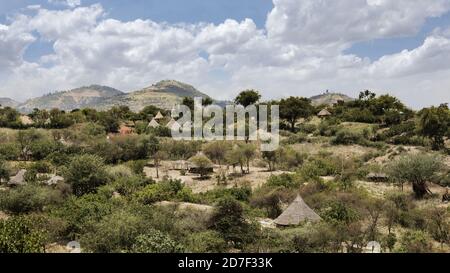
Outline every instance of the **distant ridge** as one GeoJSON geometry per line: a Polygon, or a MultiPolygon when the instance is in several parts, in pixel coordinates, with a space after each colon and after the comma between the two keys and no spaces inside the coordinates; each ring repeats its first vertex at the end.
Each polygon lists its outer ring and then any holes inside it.
{"type": "Polygon", "coordinates": [[[52,93],[39,97],[31,99],[22,104],[18,103],[14,104],[10,102],[8,104],[22,112],[31,112],[34,108],[50,110],[56,108],[67,111],[84,108],[93,108],[99,110],[107,110],[115,106],[127,106],[132,110],[136,112],[142,110],[145,106],[152,105],[164,109],[170,110],[175,105],[182,102],[184,97],[196,97],[209,98],[209,96],[201,92],[191,85],[173,80],[164,80],[143,89],[129,93],[125,93],[121,91],[107,86],[95,85],[86,86],[66,91],[61,91],[52,93]]]}
{"type": "Polygon", "coordinates": [[[162,109],[171,110],[174,105],[181,103],[184,97],[197,97],[208,98],[209,96],[201,92],[194,87],[188,84],[173,80],[164,80],[150,86],[141,90],[105,99],[96,105],[95,108],[102,110],[108,109],[115,105],[124,105],[130,107],[131,110],[136,111],[142,110],[145,106],[152,105],[162,109]]]}
{"type": "Polygon", "coordinates": [[[9,98],[0,98],[0,105],[3,107],[9,107],[16,108],[20,103],[16,101],[9,98]]]}
{"type": "Polygon", "coordinates": [[[55,108],[67,111],[79,108],[83,108],[98,103],[104,99],[116,96],[123,94],[123,92],[110,87],[98,85],[92,85],[65,91],[57,92],[48,94],[37,98],[31,99],[18,106],[19,110],[27,112],[31,111],[36,108],[49,110],[55,108]]]}
{"type": "Polygon", "coordinates": [[[351,101],[355,100],[355,99],[341,93],[325,93],[323,94],[314,96],[310,98],[314,106],[327,105],[331,105],[335,104],[340,101],[348,102],[351,101]]]}

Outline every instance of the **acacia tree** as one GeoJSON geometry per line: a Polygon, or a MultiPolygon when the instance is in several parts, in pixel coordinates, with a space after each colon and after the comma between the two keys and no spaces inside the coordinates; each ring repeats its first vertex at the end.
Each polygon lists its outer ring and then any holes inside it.
{"type": "Polygon", "coordinates": [[[439,150],[445,147],[444,140],[445,135],[448,134],[450,127],[450,111],[447,104],[444,104],[438,107],[434,107],[423,109],[420,114],[421,114],[420,121],[420,126],[421,134],[428,137],[432,140],[432,148],[435,150],[439,150]]]}
{"type": "Polygon", "coordinates": [[[405,156],[389,165],[388,171],[392,179],[401,183],[410,182],[412,183],[413,190],[417,198],[422,198],[426,195],[431,193],[427,185],[427,182],[432,181],[437,173],[441,170],[443,166],[441,162],[442,161],[440,157],[432,155],[427,155],[420,154],[416,155],[405,156]]]}
{"type": "Polygon", "coordinates": [[[243,106],[246,107],[250,105],[256,104],[261,98],[261,96],[258,91],[254,90],[244,90],[246,91],[242,91],[235,99],[235,103],[243,106]]]}
{"type": "Polygon", "coordinates": [[[189,160],[191,162],[196,166],[197,170],[201,177],[202,178],[207,177],[210,172],[213,165],[209,158],[204,155],[203,155],[200,154],[193,157],[189,160]]]}
{"type": "Polygon", "coordinates": [[[215,141],[205,144],[203,147],[203,152],[211,159],[220,165],[222,164],[225,159],[226,152],[231,148],[229,142],[223,141],[215,141]]]}
{"type": "Polygon", "coordinates": [[[296,97],[291,97],[286,99],[282,99],[279,104],[280,106],[280,118],[286,120],[290,125],[292,131],[295,131],[295,124],[299,118],[307,118],[311,116],[314,112],[314,108],[311,104],[311,100],[306,98],[296,97]]]}
{"type": "Polygon", "coordinates": [[[246,143],[239,146],[239,147],[244,158],[245,158],[247,168],[247,172],[249,175],[250,171],[250,163],[254,157],[256,153],[256,146],[250,143],[246,143]]]}

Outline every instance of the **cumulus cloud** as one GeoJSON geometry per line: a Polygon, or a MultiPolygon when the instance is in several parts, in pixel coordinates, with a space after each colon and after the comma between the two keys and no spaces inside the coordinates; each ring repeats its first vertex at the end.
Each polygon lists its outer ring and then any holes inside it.
{"type": "Polygon", "coordinates": [[[49,3],[54,4],[67,6],[73,8],[81,5],[81,0],[48,0],[49,3]]]}
{"type": "Polygon", "coordinates": [[[418,32],[427,18],[440,16],[450,10],[450,0],[399,0],[395,1],[381,0],[274,0],[274,9],[269,13],[265,29],[259,29],[250,18],[240,22],[229,19],[220,24],[180,24],[174,25],[139,19],[134,21],[125,22],[109,18],[100,4],[63,10],[50,10],[38,8],[33,15],[19,15],[8,25],[0,25],[0,64],[3,70],[0,80],[0,95],[23,99],[53,90],[66,89],[93,83],[103,84],[126,90],[133,90],[141,88],[161,79],[172,78],[191,83],[215,97],[223,99],[231,98],[241,90],[247,88],[259,88],[266,98],[275,98],[288,95],[309,96],[327,89],[346,92],[355,95],[361,90],[369,88],[381,92],[390,92],[407,101],[410,105],[417,107],[449,100],[448,92],[440,89],[450,74],[447,64],[450,58],[450,39],[447,30],[436,30],[417,48],[385,56],[373,62],[344,52],[355,42],[386,38],[410,36],[418,32]],[[53,43],[53,52],[34,63],[25,61],[23,57],[27,47],[39,38],[53,43]],[[433,90],[431,95],[424,96],[423,90],[433,90]]]}

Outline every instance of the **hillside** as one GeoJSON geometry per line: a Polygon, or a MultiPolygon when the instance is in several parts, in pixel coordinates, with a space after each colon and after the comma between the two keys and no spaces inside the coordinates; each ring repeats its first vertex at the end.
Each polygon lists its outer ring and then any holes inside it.
{"type": "Polygon", "coordinates": [[[13,107],[13,108],[17,107],[20,103],[16,101],[9,98],[0,98],[0,105],[4,107],[13,107]]]}
{"type": "Polygon", "coordinates": [[[332,105],[338,102],[338,101],[342,101],[346,102],[354,100],[354,99],[344,94],[338,93],[325,93],[320,95],[314,96],[310,98],[314,106],[325,105],[332,105]]]}
{"type": "Polygon", "coordinates": [[[170,109],[175,105],[181,102],[184,97],[202,97],[204,98],[209,97],[195,88],[193,86],[172,80],[166,80],[157,83],[149,87],[130,93],[108,98],[96,104],[95,108],[102,110],[108,109],[115,105],[125,105],[134,111],[139,111],[148,105],[153,105],[163,109],[170,109]]]}
{"type": "Polygon", "coordinates": [[[96,85],[92,85],[90,86],[82,87],[67,91],[51,93],[37,98],[31,99],[18,106],[19,110],[26,112],[33,110],[34,108],[45,109],[50,109],[57,108],[68,111],[74,109],[87,107],[96,104],[105,99],[123,94],[124,93],[111,87],[96,85]]]}

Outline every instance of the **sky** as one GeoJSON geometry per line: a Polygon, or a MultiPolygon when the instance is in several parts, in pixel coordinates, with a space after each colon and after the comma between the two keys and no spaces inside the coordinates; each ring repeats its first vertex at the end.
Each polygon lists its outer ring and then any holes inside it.
{"type": "Polygon", "coordinates": [[[266,100],[288,96],[312,96],[327,90],[355,96],[361,91],[368,89],[380,94],[390,94],[398,97],[414,109],[450,102],[450,0],[209,0],[0,0],[0,97],[8,97],[21,101],[59,90],[67,90],[81,86],[95,84],[107,85],[127,92],[137,90],[164,79],[173,79],[189,83],[216,99],[231,99],[244,89],[258,89],[266,100]]]}

